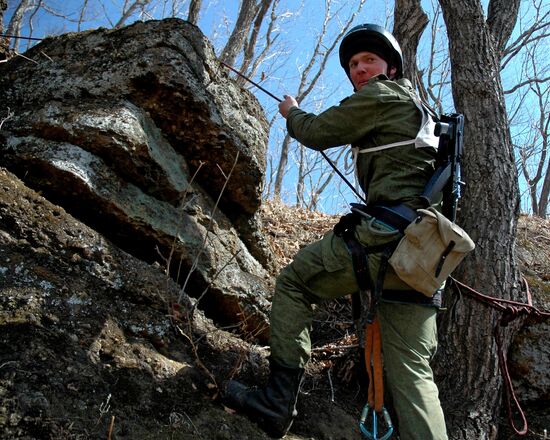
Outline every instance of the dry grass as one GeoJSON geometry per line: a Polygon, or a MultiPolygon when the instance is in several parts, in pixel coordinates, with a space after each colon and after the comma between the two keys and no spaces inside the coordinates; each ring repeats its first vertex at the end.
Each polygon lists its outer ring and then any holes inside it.
{"type": "Polygon", "coordinates": [[[293,257],[299,249],[308,244],[320,239],[325,233],[332,229],[334,225],[339,219],[339,215],[329,215],[318,212],[313,212],[300,208],[290,207],[278,201],[265,201],[262,206],[263,230],[277,258],[277,267],[282,268],[292,261],[293,257]]]}
{"type": "MultiPolygon", "coordinates": [[[[321,238],[327,231],[331,230],[339,219],[339,215],[330,215],[287,206],[281,202],[273,201],[265,201],[262,206],[263,225],[264,231],[277,258],[277,268],[279,269],[290,263],[293,257],[300,248],[321,238]]],[[[523,215],[519,217],[517,236],[517,250],[516,254],[522,271],[530,283],[534,285],[537,295],[542,290],[538,287],[543,286],[543,291],[550,290],[550,220],[523,215]]]]}

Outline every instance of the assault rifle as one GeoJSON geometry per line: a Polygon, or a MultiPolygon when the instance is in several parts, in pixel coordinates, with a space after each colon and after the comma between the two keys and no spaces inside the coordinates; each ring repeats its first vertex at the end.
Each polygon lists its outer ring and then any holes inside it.
{"type": "Polygon", "coordinates": [[[443,215],[453,222],[456,220],[456,215],[458,200],[461,195],[461,189],[465,184],[461,179],[461,160],[463,148],[463,141],[464,119],[463,114],[451,114],[449,115],[441,115],[440,122],[437,123],[435,129],[435,135],[439,137],[438,153],[436,162],[437,168],[434,174],[427,184],[421,197],[424,199],[428,206],[432,205],[437,194],[443,192],[442,211],[443,215]]]}

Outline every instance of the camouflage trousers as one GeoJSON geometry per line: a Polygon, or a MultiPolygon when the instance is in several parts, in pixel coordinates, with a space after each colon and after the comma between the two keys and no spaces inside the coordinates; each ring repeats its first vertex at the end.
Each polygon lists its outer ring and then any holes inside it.
{"type": "MultiPolygon", "coordinates": [[[[445,422],[431,368],[429,363],[437,349],[436,308],[413,304],[404,304],[381,302],[378,309],[378,316],[380,320],[383,357],[386,377],[385,384],[391,395],[398,418],[401,439],[447,440],[445,422]]],[[[280,364],[289,367],[304,367],[309,360],[311,347],[310,336],[314,305],[323,301],[352,294],[358,289],[352,265],[351,257],[343,240],[331,231],[322,239],[300,250],[292,262],[282,271],[277,279],[271,314],[271,357],[280,364]]],[[[362,244],[372,246],[386,243],[399,237],[399,233],[378,222],[363,221],[356,229],[356,236],[362,244]]],[[[396,290],[411,290],[393,272],[390,267],[384,282],[384,288],[396,290]]],[[[372,279],[376,279],[380,259],[379,255],[369,255],[369,269],[372,279]]]]}

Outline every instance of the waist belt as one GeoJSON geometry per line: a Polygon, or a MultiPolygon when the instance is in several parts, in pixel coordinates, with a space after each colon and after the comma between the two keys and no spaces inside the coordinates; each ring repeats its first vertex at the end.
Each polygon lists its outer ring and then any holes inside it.
{"type": "Polygon", "coordinates": [[[408,304],[414,304],[441,308],[442,304],[442,297],[443,289],[438,289],[431,298],[428,297],[420,292],[413,290],[391,290],[387,289],[383,291],[381,298],[383,301],[408,304]]]}
{"type": "Polygon", "coordinates": [[[358,210],[371,216],[402,232],[404,231],[407,226],[415,220],[418,216],[417,212],[403,204],[393,205],[389,206],[376,204],[370,205],[366,205],[351,203],[352,210],[358,210]]]}

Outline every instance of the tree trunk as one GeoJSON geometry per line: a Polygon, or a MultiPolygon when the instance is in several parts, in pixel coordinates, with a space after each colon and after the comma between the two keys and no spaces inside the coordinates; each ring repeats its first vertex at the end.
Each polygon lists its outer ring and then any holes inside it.
{"type": "MultiPolygon", "coordinates": [[[[4,38],[0,37],[0,61],[7,59],[8,55],[9,40],[4,38]]],[[[7,8],[7,0],[0,0],[0,34],[4,34],[3,27],[3,18],[4,12],[7,8]]]]}
{"type": "MultiPolygon", "coordinates": [[[[20,36],[23,18],[25,13],[33,7],[28,0],[21,0],[21,1],[15,10],[12,16],[8,25],[6,33],[10,35],[20,36]]],[[[13,45],[13,49],[17,52],[19,45],[19,39],[15,38],[13,45]]]]}
{"type": "MultiPolygon", "coordinates": [[[[500,0],[501,18],[493,17],[492,23],[499,23],[503,30],[498,36],[484,18],[482,7],[478,0],[440,0],[448,33],[452,73],[452,88],[456,109],[465,116],[463,175],[466,182],[458,220],[476,243],[476,250],[465,259],[455,277],[488,295],[516,300],[520,299],[519,272],[514,259],[514,251],[519,203],[518,183],[500,76],[500,52],[508,37],[510,27],[502,23],[514,23],[517,15],[516,0],[500,0]]],[[[495,439],[497,418],[501,409],[502,384],[493,332],[500,315],[480,302],[448,293],[446,300],[448,309],[440,321],[440,346],[435,367],[436,375],[447,419],[450,439],[495,439]]],[[[504,353],[508,351],[513,325],[504,329],[504,353]]]]}
{"type": "Polygon", "coordinates": [[[286,167],[288,162],[288,157],[290,144],[291,140],[290,135],[286,134],[282,144],[280,157],[277,169],[274,186],[274,195],[276,198],[280,198],[283,184],[283,179],[286,171],[286,167]]]}
{"type": "Polygon", "coordinates": [[[140,8],[143,8],[149,4],[152,0],[136,0],[129,6],[124,8],[123,13],[120,19],[114,26],[114,29],[123,27],[128,19],[140,8]]]}
{"type": "Polygon", "coordinates": [[[191,0],[189,7],[189,10],[187,20],[193,24],[196,25],[198,24],[199,14],[202,4],[202,0],[191,0]]]}
{"type": "Polygon", "coordinates": [[[255,0],[242,0],[236,24],[220,56],[220,60],[230,65],[234,65],[237,56],[243,48],[253,22],[258,10],[255,0]]]}
{"type": "MultiPolygon", "coordinates": [[[[248,76],[252,76],[255,72],[249,72],[248,70],[251,64],[255,62],[255,60],[262,61],[254,58],[255,50],[261,27],[265,17],[271,6],[273,0],[262,0],[252,27],[252,31],[249,39],[244,41],[244,58],[239,70],[248,76]]],[[[245,82],[244,78],[238,76],[237,81],[242,87],[245,82]]],[[[264,53],[259,56],[265,56],[265,51],[264,53]]],[[[271,28],[267,31],[271,33],[271,28]]],[[[270,35],[265,35],[269,39],[270,35]]]]}
{"type": "Polygon", "coordinates": [[[399,42],[402,50],[404,62],[404,76],[412,81],[415,86],[419,86],[418,82],[419,76],[416,59],[419,40],[429,21],[418,0],[396,0],[395,4],[394,23],[393,34],[399,42]]]}
{"type": "Polygon", "coordinates": [[[546,171],[545,171],[543,183],[540,197],[539,212],[535,214],[539,217],[546,219],[549,206],[550,194],[550,161],[548,161],[546,171]]]}

